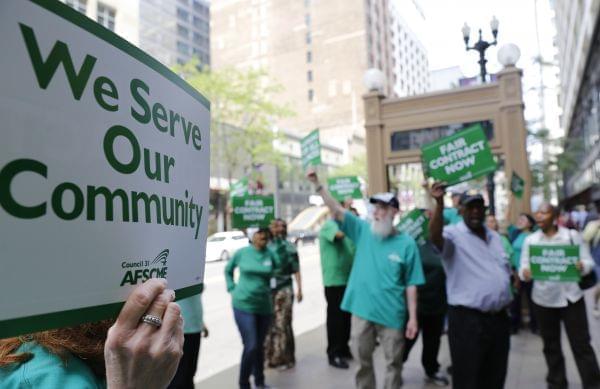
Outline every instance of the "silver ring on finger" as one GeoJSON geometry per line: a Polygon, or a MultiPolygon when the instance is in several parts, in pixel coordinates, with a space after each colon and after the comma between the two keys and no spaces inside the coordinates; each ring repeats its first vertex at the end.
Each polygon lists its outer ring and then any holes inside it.
{"type": "Polygon", "coordinates": [[[161,327],[162,323],[162,319],[160,317],[148,314],[146,314],[141,317],[141,322],[143,322],[154,326],[158,328],[161,327]]]}

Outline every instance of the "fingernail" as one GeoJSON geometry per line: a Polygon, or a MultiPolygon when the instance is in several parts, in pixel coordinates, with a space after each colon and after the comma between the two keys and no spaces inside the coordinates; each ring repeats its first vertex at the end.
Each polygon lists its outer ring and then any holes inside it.
{"type": "Polygon", "coordinates": [[[174,301],[175,299],[175,291],[173,290],[167,290],[167,291],[169,294],[170,301],[174,301]]]}

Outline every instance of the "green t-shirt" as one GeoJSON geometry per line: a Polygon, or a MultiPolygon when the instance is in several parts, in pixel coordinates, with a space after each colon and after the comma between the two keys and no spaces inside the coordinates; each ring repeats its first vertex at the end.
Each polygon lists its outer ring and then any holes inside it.
{"type": "Polygon", "coordinates": [[[335,235],[340,230],[338,224],[333,220],[329,220],[323,224],[319,233],[319,242],[321,265],[323,283],[325,287],[346,285],[351,271],[354,255],[355,247],[351,240],[346,236],[342,239],[335,239],[335,235]]]}
{"type": "Polygon", "coordinates": [[[99,379],[87,365],[80,359],[72,355],[68,357],[66,363],[56,355],[51,353],[45,348],[34,342],[30,342],[22,344],[17,351],[19,353],[24,352],[33,353],[33,358],[26,362],[19,364],[10,365],[7,367],[0,367],[0,388],[49,388],[72,389],[93,389],[106,388],[106,384],[103,379],[99,379]]]}
{"type": "Polygon", "coordinates": [[[391,328],[404,329],[407,310],[405,292],[407,286],[424,284],[424,277],[418,248],[414,239],[405,233],[397,233],[389,237],[382,239],[372,233],[369,223],[360,219],[349,212],[345,212],[341,230],[356,244],[356,255],[348,283],[342,303],[341,308],[363,319],[391,328]]]}
{"type": "Polygon", "coordinates": [[[276,291],[284,288],[292,286],[292,275],[299,271],[299,259],[296,247],[290,242],[285,239],[277,238],[270,242],[268,247],[276,256],[276,261],[274,271],[275,286],[272,288],[276,291]]]}
{"type": "Polygon", "coordinates": [[[273,312],[270,284],[270,280],[274,273],[274,266],[276,262],[275,254],[269,249],[259,251],[252,245],[251,245],[238,250],[227,264],[225,268],[225,273],[227,289],[232,295],[232,299],[233,307],[245,312],[268,315],[273,312]],[[239,278],[237,283],[234,282],[233,276],[235,267],[239,268],[239,278]]]}
{"type": "Polygon", "coordinates": [[[443,213],[444,226],[445,225],[453,225],[458,223],[463,220],[462,216],[459,213],[457,208],[444,208],[443,213]]]}
{"type": "Polygon", "coordinates": [[[511,262],[513,267],[518,270],[520,269],[520,263],[521,255],[523,244],[527,236],[528,236],[532,233],[528,231],[523,231],[516,237],[512,244],[513,253],[511,258],[511,262]]]}
{"type": "Polygon", "coordinates": [[[203,285],[200,293],[178,301],[177,302],[181,309],[181,314],[184,319],[184,334],[201,333],[203,326],[203,309],[201,299],[201,294],[203,290],[203,285]]]}
{"type": "Polygon", "coordinates": [[[503,248],[506,255],[506,257],[509,262],[513,255],[514,251],[512,245],[508,239],[507,237],[502,234],[498,234],[500,235],[503,248]]]}

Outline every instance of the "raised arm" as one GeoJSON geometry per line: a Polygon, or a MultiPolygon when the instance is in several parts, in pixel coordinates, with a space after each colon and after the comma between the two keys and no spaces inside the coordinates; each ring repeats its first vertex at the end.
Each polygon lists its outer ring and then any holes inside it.
{"type": "Polygon", "coordinates": [[[431,196],[434,200],[435,204],[429,224],[429,236],[430,240],[440,251],[443,250],[444,243],[444,239],[442,234],[443,230],[443,198],[445,191],[443,183],[439,182],[435,182],[431,187],[430,192],[431,196]]]}
{"type": "Polygon", "coordinates": [[[329,209],[334,218],[339,221],[343,221],[344,215],[345,210],[340,203],[331,196],[327,189],[320,183],[317,175],[315,171],[309,171],[307,174],[307,178],[314,186],[315,192],[321,196],[325,204],[329,209]]]}
{"type": "Polygon", "coordinates": [[[234,277],[234,270],[237,265],[239,250],[231,259],[227,264],[224,270],[226,281],[227,291],[230,292],[235,288],[234,277]]]}

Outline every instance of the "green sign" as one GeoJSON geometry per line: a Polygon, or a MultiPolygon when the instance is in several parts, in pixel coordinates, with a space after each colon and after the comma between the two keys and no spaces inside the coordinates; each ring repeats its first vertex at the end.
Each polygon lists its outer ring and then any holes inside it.
{"type": "Polygon", "coordinates": [[[477,124],[460,132],[431,143],[421,148],[424,172],[427,176],[439,181],[445,181],[449,186],[487,174],[496,170],[497,166],[481,125],[477,124]]]}
{"type": "Polygon", "coordinates": [[[243,177],[235,183],[230,185],[230,196],[231,198],[236,197],[242,197],[248,195],[248,179],[247,177],[243,177]]]}
{"type": "Polygon", "coordinates": [[[342,177],[336,177],[328,179],[328,189],[331,195],[338,201],[342,201],[348,198],[356,199],[360,199],[363,197],[360,188],[360,183],[357,176],[346,176],[342,177]]]}
{"type": "Polygon", "coordinates": [[[2,0],[0,4],[0,105],[0,238],[2,270],[0,278],[0,338],[69,326],[116,317],[131,291],[150,278],[166,278],[179,299],[199,293],[202,285],[209,210],[210,164],[210,104],[205,97],[158,61],[127,41],[61,2],[46,0],[2,0]]]}
{"type": "Polygon", "coordinates": [[[416,241],[418,245],[422,246],[428,238],[428,219],[423,210],[415,209],[410,212],[401,218],[397,226],[396,227],[398,231],[404,232],[410,235],[416,241]]]}
{"type": "Polygon", "coordinates": [[[522,198],[524,190],[525,182],[523,179],[514,172],[512,174],[510,185],[511,192],[518,198],[522,198]]]}
{"type": "Polygon", "coordinates": [[[258,195],[250,195],[252,196],[236,197],[232,198],[233,216],[232,220],[234,228],[263,227],[267,227],[275,217],[274,212],[274,199],[273,195],[264,196],[258,195]]]}
{"type": "Polygon", "coordinates": [[[580,282],[580,273],[576,267],[576,263],[579,259],[579,246],[575,245],[533,245],[529,246],[530,266],[533,280],[559,281],[564,282],[580,282]]]}
{"type": "Polygon", "coordinates": [[[301,140],[301,147],[302,163],[304,168],[311,166],[316,166],[321,164],[321,149],[319,137],[319,131],[317,128],[301,140]]]}

